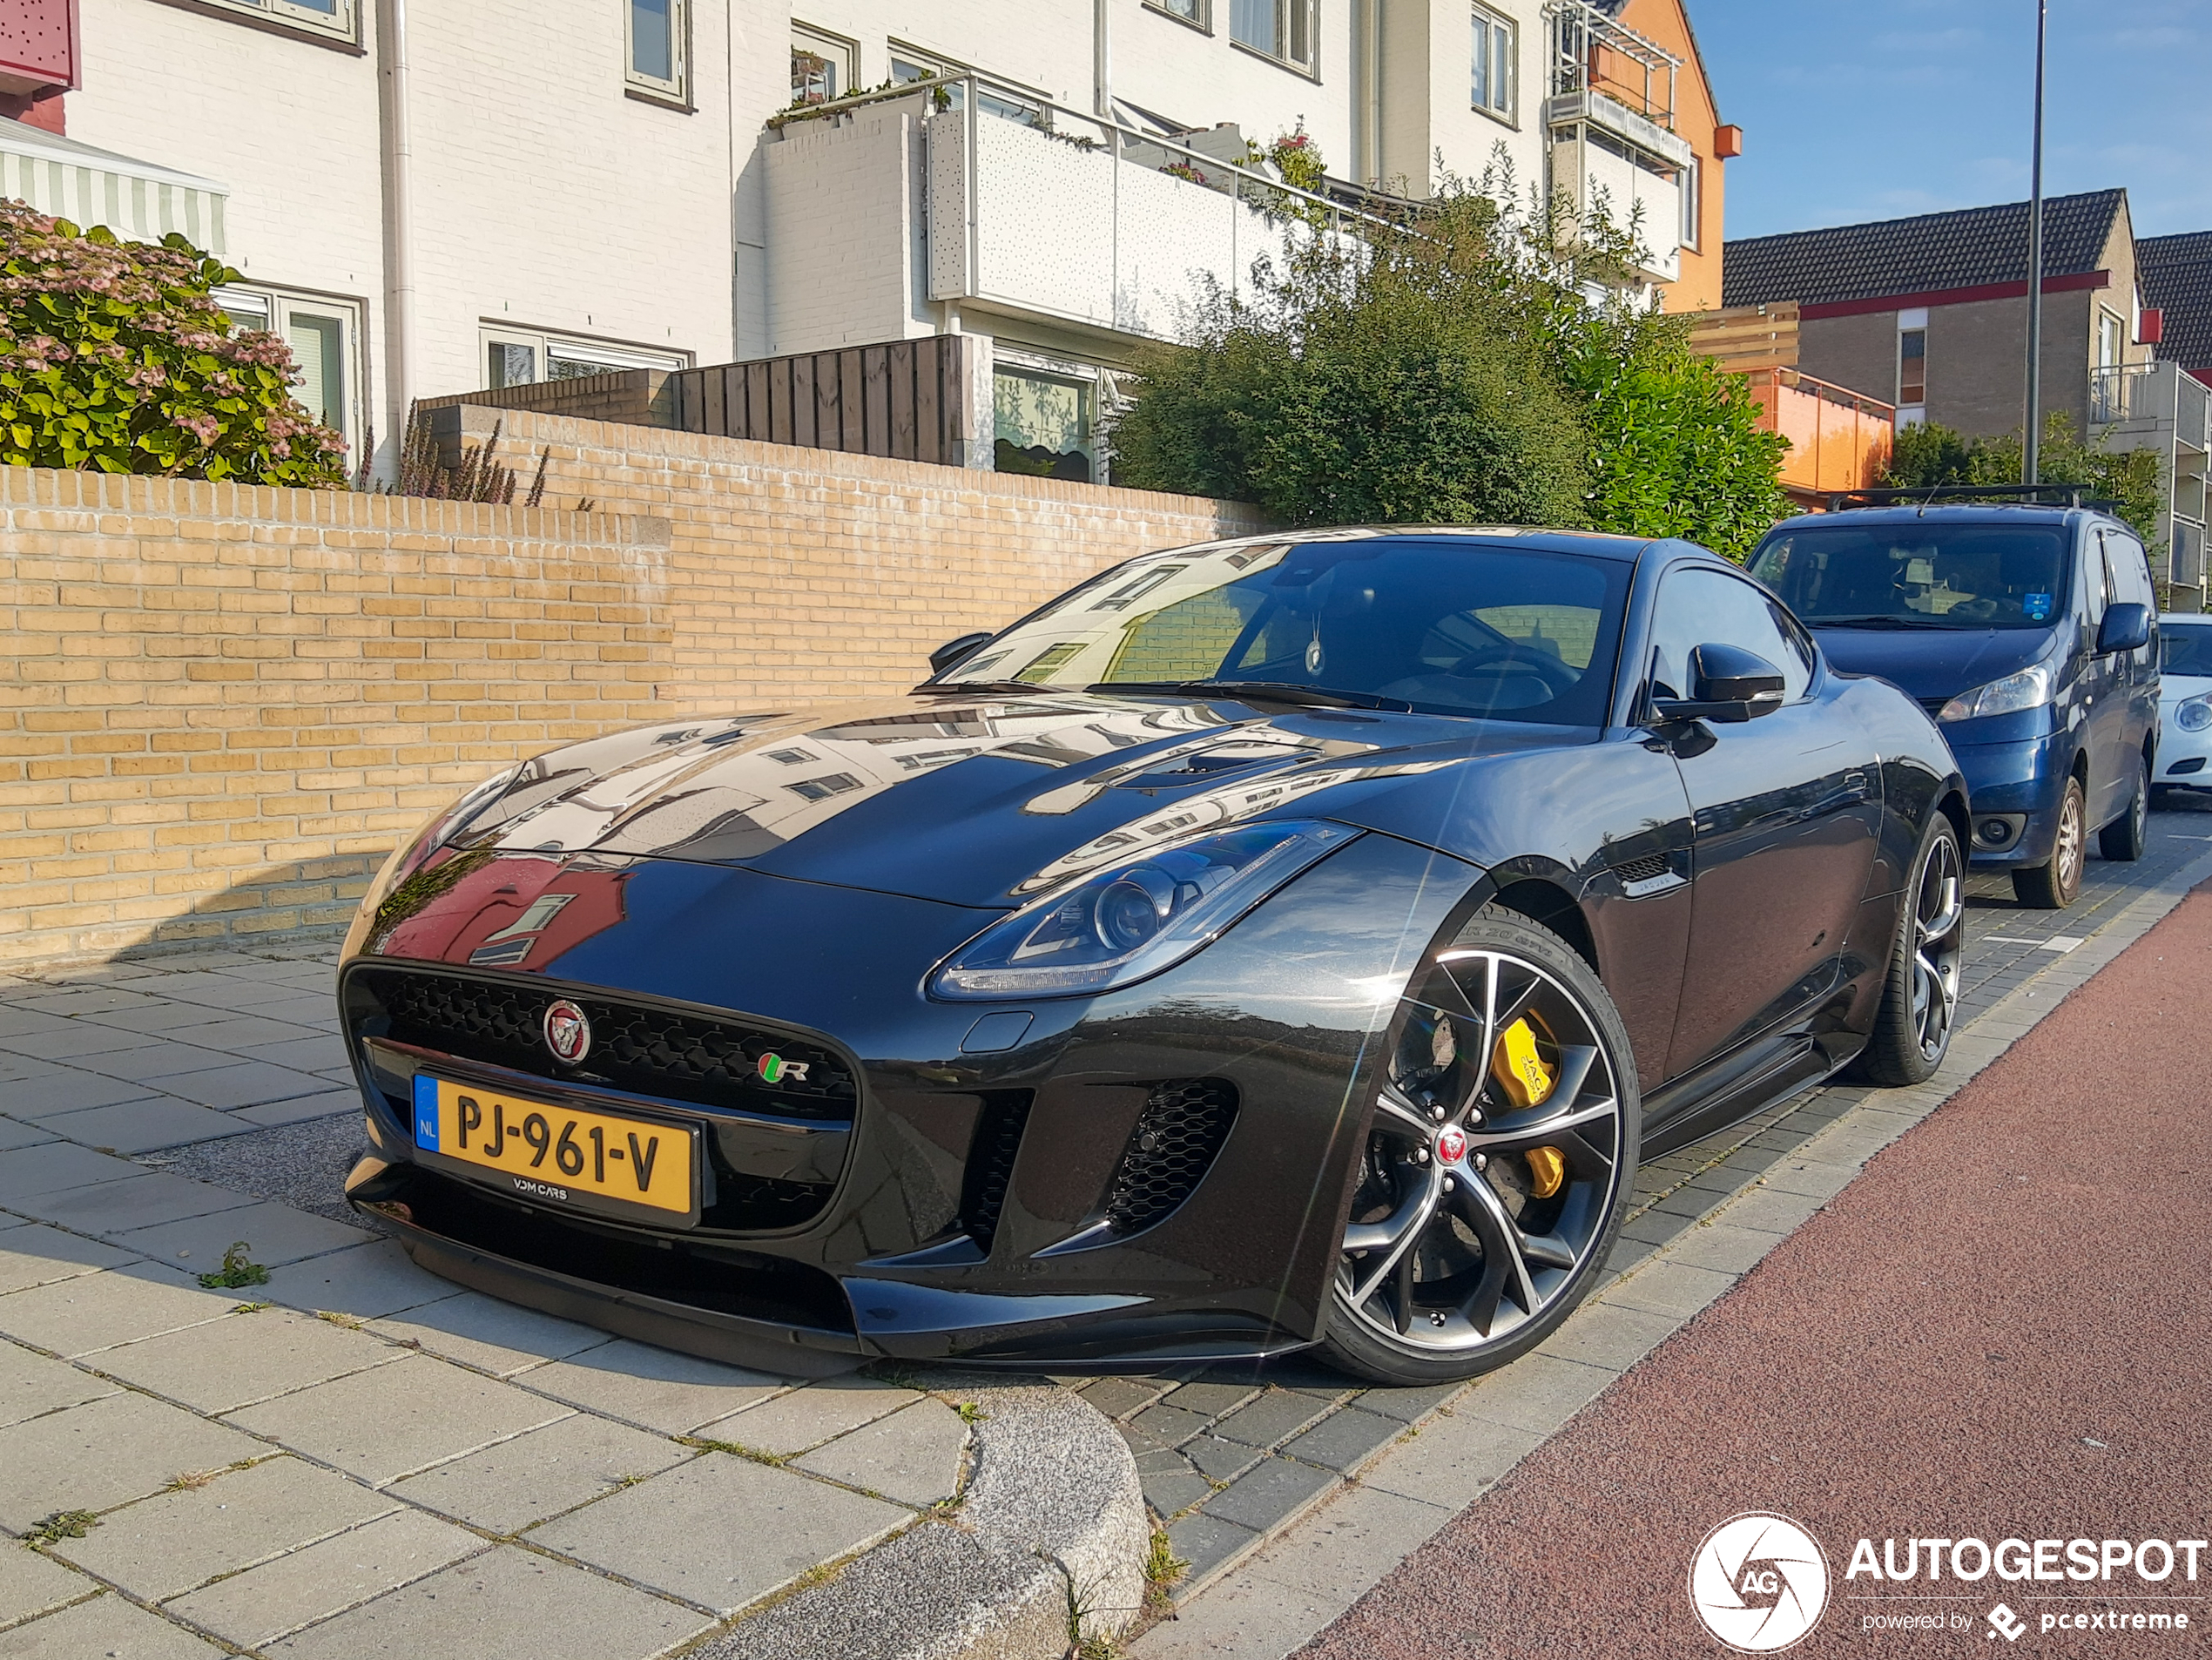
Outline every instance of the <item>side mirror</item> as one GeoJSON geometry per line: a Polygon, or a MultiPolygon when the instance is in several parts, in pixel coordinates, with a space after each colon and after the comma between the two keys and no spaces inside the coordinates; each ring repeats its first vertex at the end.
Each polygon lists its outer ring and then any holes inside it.
{"type": "Polygon", "coordinates": [[[2147,646],[2150,640],[2151,618],[2148,608],[2140,603],[2122,602],[2107,604],[2099,631],[2096,651],[2101,655],[2130,651],[2147,646]]]}
{"type": "Polygon", "coordinates": [[[995,636],[989,631],[980,631],[961,636],[939,647],[929,655],[928,663],[933,676],[942,674],[955,666],[995,636]]]}
{"type": "Polygon", "coordinates": [[[1694,648],[1689,657],[1693,696],[1688,699],[1654,698],[1655,712],[1665,720],[1709,720],[1736,724],[1770,713],[1782,706],[1786,685],[1784,674],[1764,658],[1741,647],[1710,642],[1694,648]]]}

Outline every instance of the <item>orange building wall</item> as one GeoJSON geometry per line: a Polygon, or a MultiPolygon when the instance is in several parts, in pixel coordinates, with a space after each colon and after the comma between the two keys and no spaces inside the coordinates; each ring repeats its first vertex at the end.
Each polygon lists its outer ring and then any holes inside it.
{"type": "Polygon", "coordinates": [[[1702,186],[1697,248],[1682,250],[1680,278],[1662,290],[1663,309],[1672,312],[1713,310],[1722,306],[1723,232],[1725,164],[1714,154],[1715,133],[1721,120],[1683,0],[1629,0],[1620,14],[1621,24],[1683,60],[1676,77],[1674,130],[1691,144],[1699,160],[1702,186]]]}

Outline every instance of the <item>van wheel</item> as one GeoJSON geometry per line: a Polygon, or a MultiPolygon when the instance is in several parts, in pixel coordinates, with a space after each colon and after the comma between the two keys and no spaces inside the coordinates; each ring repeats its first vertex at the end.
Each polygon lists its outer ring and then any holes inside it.
{"type": "Polygon", "coordinates": [[[2147,847],[2147,820],[2150,787],[2149,768],[2142,756],[2137,755],[2134,786],[2128,807],[2122,816],[2100,831],[2100,851],[2107,860],[2132,862],[2141,860],[2147,847]]]}
{"type": "Polygon", "coordinates": [[[2079,895],[2086,855],[2086,803],[2079,779],[2069,776],[2061,796],[2053,857],[2044,865],[2014,870],[2013,879],[2015,895],[2021,903],[2034,908],[2064,909],[2079,895]]]}

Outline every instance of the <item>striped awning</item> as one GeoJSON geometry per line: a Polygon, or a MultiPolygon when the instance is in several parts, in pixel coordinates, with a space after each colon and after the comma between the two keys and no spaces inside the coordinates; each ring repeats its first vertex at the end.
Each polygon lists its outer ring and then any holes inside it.
{"type": "Polygon", "coordinates": [[[179,232],[203,251],[220,256],[225,251],[224,221],[227,187],[209,179],[103,150],[10,119],[0,118],[0,198],[20,199],[43,213],[67,219],[84,228],[103,224],[122,238],[157,242],[166,232],[179,232]]]}

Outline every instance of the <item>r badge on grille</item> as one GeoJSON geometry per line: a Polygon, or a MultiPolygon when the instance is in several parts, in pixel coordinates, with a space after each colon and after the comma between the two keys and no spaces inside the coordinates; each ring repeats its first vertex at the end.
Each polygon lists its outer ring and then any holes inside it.
{"type": "Polygon", "coordinates": [[[589,1051],[592,1037],[590,1024],[583,1010],[571,1002],[563,999],[551,1003],[543,1014],[543,1034],[548,1048],[558,1060],[571,1064],[581,1062],[589,1051]]]}

